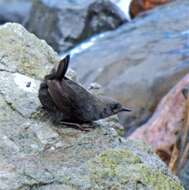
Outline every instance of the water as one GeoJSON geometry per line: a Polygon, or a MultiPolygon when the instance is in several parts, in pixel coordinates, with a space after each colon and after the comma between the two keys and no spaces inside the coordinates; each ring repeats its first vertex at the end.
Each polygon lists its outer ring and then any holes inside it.
{"type": "Polygon", "coordinates": [[[131,19],[129,13],[129,7],[132,0],[110,0],[117,5],[122,11],[123,12],[124,12],[126,19],[130,21],[131,19]]]}

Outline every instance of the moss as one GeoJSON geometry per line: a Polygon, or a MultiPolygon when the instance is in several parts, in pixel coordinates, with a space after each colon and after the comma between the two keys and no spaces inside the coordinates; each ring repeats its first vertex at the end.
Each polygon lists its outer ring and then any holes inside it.
{"type": "Polygon", "coordinates": [[[138,172],[141,174],[141,181],[145,184],[150,186],[153,187],[154,190],[166,189],[177,190],[183,189],[180,184],[176,181],[172,179],[170,178],[172,177],[167,176],[164,174],[160,172],[147,167],[143,164],[137,167],[138,172]]]}
{"type": "Polygon", "coordinates": [[[106,151],[98,156],[93,160],[88,163],[90,174],[90,178],[94,186],[98,189],[102,186],[106,189],[110,187],[114,187],[114,189],[121,189],[130,185],[136,187],[135,189],[142,184],[143,188],[148,188],[156,190],[164,189],[169,190],[179,190],[183,189],[181,185],[176,181],[169,176],[167,176],[159,171],[153,169],[146,166],[146,164],[142,163],[139,157],[135,155],[130,151],[125,149],[111,149],[106,151]]]}
{"type": "Polygon", "coordinates": [[[31,119],[32,119],[39,120],[37,119],[41,120],[45,120],[47,116],[46,117],[46,112],[45,112],[42,110],[39,109],[37,110],[31,114],[31,119]]]}
{"type": "Polygon", "coordinates": [[[125,149],[110,149],[110,150],[106,152],[101,154],[98,158],[99,161],[104,164],[105,168],[107,165],[107,168],[109,164],[113,164],[116,165],[123,161],[129,163],[136,163],[140,162],[140,159],[132,153],[132,152],[125,149]]]}
{"type": "Polygon", "coordinates": [[[123,137],[125,132],[125,130],[123,129],[115,128],[115,129],[119,136],[123,137]]]}

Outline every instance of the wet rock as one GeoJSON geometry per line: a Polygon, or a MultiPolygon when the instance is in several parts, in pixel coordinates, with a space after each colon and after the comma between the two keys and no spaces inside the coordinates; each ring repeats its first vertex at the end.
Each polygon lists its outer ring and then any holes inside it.
{"type": "Polygon", "coordinates": [[[72,66],[79,75],[80,81],[88,87],[91,82],[96,82],[104,87],[104,93],[109,96],[111,96],[134,110],[126,116],[124,115],[121,116],[124,124],[129,128],[130,126],[133,129],[146,121],[154,110],[161,97],[167,93],[171,87],[175,85],[189,70],[189,48],[188,44],[189,30],[188,32],[189,24],[187,20],[189,13],[189,2],[185,0],[181,2],[177,1],[151,11],[141,18],[140,17],[132,21],[128,24],[122,26],[118,29],[107,33],[102,37],[97,38],[95,44],[89,48],[73,56],[72,61],[72,66]]]}
{"type": "MultiPolygon", "coordinates": [[[[116,189],[168,189],[183,190],[179,180],[171,174],[162,161],[154,154],[150,148],[141,142],[127,141],[118,136],[114,129],[110,127],[110,123],[102,121],[94,123],[95,128],[89,132],[84,132],[62,126],[54,126],[45,113],[40,109],[40,105],[37,99],[37,90],[39,86],[40,67],[42,71],[45,66],[42,65],[32,72],[32,76],[30,73],[31,68],[27,66],[24,70],[20,70],[22,67],[22,62],[16,61],[20,59],[20,54],[16,53],[11,53],[16,51],[16,47],[20,50],[20,46],[14,46],[13,49],[9,48],[7,57],[3,62],[7,69],[0,69],[0,172],[0,186],[2,190],[27,190],[31,189],[40,190],[47,190],[51,189],[55,190],[66,189],[82,190],[93,189],[108,189],[113,187],[116,189]],[[16,69],[12,72],[9,66],[15,64],[16,69]]],[[[6,24],[10,27],[1,26],[0,30],[9,33],[10,28],[15,29],[11,31],[16,43],[20,42],[24,47],[31,43],[31,38],[35,41],[36,45],[35,49],[38,50],[38,58],[35,65],[30,59],[33,55],[34,50],[22,52],[31,67],[37,65],[43,62],[47,55],[54,57],[54,60],[58,59],[56,55],[49,46],[24,30],[20,25],[14,24],[6,24]],[[22,31],[22,37],[13,31],[22,31]],[[46,51],[41,51],[45,45],[46,51]]],[[[52,65],[52,59],[47,59],[46,65],[52,65]]],[[[10,43],[10,41],[4,41],[3,46],[7,47],[6,43],[10,43]]],[[[4,51],[3,47],[0,52],[4,51]]]]}
{"type": "Polygon", "coordinates": [[[23,23],[24,21],[29,15],[31,7],[31,1],[29,0],[0,0],[0,24],[3,24],[7,22],[12,22],[23,23]]]}
{"type": "Polygon", "coordinates": [[[77,0],[73,2],[68,0],[62,1],[52,0],[48,1],[42,0],[37,0],[39,1],[34,1],[30,17],[25,26],[30,32],[34,33],[39,37],[45,39],[57,52],[62,52],[70,48],[79,43],[83,40],[95,34],[105,31],[114,29],[125,22],[125,18],[124,14],[120,11],[118,7],[114,5],[111,1],[107,0],[77,0]]]}

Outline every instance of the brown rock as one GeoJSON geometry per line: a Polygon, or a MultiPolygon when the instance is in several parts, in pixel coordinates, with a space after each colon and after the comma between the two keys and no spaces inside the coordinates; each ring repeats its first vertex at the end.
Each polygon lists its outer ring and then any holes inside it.
{"type": "Polygon", "coordinates": [[[139,139],[151,145],[154,149],[160,156],[163,159],[168,163],[170,160],[174,145],[177,143],[178,135],[181,131],[183,126],[183,119],[185,115],[186,102],[187,102],[184,96],[183,95],[182,91],[185,86],[189,84],[189,74],[187,74],[161,101],[154,114],[149,121],[134,132],[129,138],[130,139],[139,139]]]}
{"type": "Polygon", "coordinates": [[[168,0],[132,0],[130,7],[130,11],[131,17],[135,17],[136,16],[142,12],[149,10],[155,7],[166,3],[170,1],[168,0]]]}

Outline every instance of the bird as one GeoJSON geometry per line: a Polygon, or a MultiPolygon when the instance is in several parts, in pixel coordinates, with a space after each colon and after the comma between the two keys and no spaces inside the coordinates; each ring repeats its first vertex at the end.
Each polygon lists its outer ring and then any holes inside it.
{"type": "Polygon", "coordinates": [[[127,111],[131,111],[131,110],[123,106],[117,101],[109,97],[103,96],[97,96],[92,94],[78,83],[66,77],[65,75],[68,69],[70,60],[70,56],[68,55],[60,61],[57,67],[54,67],[50,73],[46,75],[40,85],[39,90],[38,96],[41,103],[44,109],[53,114],[54,121],[70,126],[75,126],[81,129],[80,125],[90,123],[116,114],[120,112],[127,111]]]}

